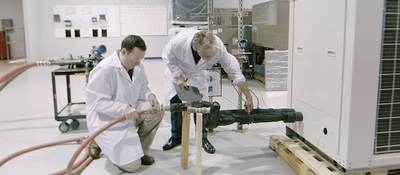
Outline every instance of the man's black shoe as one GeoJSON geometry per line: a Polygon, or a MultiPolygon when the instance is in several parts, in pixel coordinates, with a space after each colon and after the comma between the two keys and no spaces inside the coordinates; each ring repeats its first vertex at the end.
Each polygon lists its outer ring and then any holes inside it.
{"type": "Polygon", "coordinates": [[[163,147],[163,150],[166,151],[172,149],[177,146],[181,145],[181,138],[170,137],[170,138],[167,142],[163,147]]]}
{"type": "Polygon", "coordinates": [[[210,154],[214,154],[216,150],[215,149],[213,145],[209,142],[207,138],[203,138],[202,141],[202,146],[205,152],[209,153],[210,154]]]}
{"type": "Polygon", "coordinates": [[[155,161],[153,157],[147,155],[143,155],[145,156],[141,157],[141,164],[144,165],[150,165],[154,164],[155,161]]]}

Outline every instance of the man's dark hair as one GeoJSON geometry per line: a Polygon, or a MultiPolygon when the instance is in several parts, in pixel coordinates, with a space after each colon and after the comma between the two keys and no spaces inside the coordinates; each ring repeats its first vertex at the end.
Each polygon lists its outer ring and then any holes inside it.
{"type": "Polygon", "coordinates": [[[136,47],[142,50],[142,51],[146,51],[146,45],[144,41],[140,36],[134,35],[129,35],[123,39],[121,46],[121,49],[125,48],[128,52],[130,52],[136,47]]]}

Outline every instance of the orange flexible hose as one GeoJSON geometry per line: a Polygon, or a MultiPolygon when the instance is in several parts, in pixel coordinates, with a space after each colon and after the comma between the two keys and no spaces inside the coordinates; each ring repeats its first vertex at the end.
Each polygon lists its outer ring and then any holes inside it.
{"type": "MultiPolygon", "coordinates": [[[[125,115],[112,121],[103,127],[94,132],[91,136],[83,141],[78,149],[74,153],[68,164],[67,168],[63,170],[59,171],[53,174],[79,174],[94,160],[90,156],[86,155],[83,159],[79,160],[77,164],[74,164],[76,160],[85,147],[96,137],[104,131],[109,128],[118,123],[128,119],[128,115],[125,115]]],[[[78,142],[82,141],[83,138],[78,138],[74,139],[70,139],[54,142],[39,145],[22,150],[8,156],[0,161],[0,167],[9,161],[21,155],[35,150],[42,149],[48,147],[66,143],[75,141],[78,142]]],[[[13,69],[4,75],[0,76],[0,91],[12,80],[22,73],[29,69],[38,65],[37,63],[29,63],[17,67],[13,69]]],[[[143,112],[139,112],[139,116],[140,114],[143,112]]]]}
{"type": "Polygon", "coordinates": [[[12,80],[22,73],[31,68],[37,66],[37,63],[26,63],[28,64],[24,64],[12,69],[13,70],[11,70],[3,75],[0,76],[0,91],[5,88],[6,85],[12,80]]]}
{"type": "Polygon", "coordinates": [[[73,166],[76,160],[82,151],[90,142],[94,140],[95,136],[96,137],[104,131],[116,124],[123,121],[128,119],[128,115],[125,115],[113,120],[104,126],[96,130],[95,132],[82,142],[78,149],[75,151],[68,164],[66,174],[71,174],[73,170],[73,166]]]}
{"type": "MultiPolygon", "coordinates": [[[[0,161],[0,167],[2,166],[9,161],[23,154],[40,149],[42,149],[48,147],[54,146],[71,142],[77,142],[77,143],[81,142],[80,146],[79,147],[74,153],[69,162],[67,168],[56,172],[51,175],[77,174],[79,174],[95,159],[90,156],[88,152],[87,151],[86,155],[75,164],[75,162],[78,157],[85,147],[92,141],[94,141],[94,138],[109,128],[118,123],[124,121],[128,119],[128,115],[124,115],[114,120],[113,120],[104,126],[95,131],[92,135],[85,139],[84,137],[64,140],[42,144],[31,147],[25,149],[8,156],[0,161]]],[[[140,111],[142,112],[138,112],[138,115],[140,115],[144,113],[144,112],[140,111]]]]}
{"type": "Polygon", "coordinates": [[[84,138],[80,137],[82,138],[77,138],[69,139],[53,142],[42,144],[27,148],[20,151],[14,153],[8,156],[1,160],[0,161],[0,167],[2,166],[9,161],[23,154],[40,149],[42,149],[44,148],[58,145],[71,142],[81,142],[84,138]]]}
{"type": "Polygon", "coordinates": [[[14,68],[5,74],[1,76],[0,77],[0,83],[4,83],[4,81],[8,80],[12,77],[21,73],[22,73],[21,70],[26,70],[32,67],[34,67],[38,64],[34,63],[26,63],[28,64],[24,64],[14,68]]]}
{"type": "MultiPolygon", "coordinates": [[[[74,164],[73,167],[74,170],[79,167],[86,161],[88,161],[86,160],[90,158],[90,156],[88,152],[87,152],[83,158],[78,161],[78,163],[74,164]]],[[[66,167],[65,169],[58,171],[54,173],[51,174],[53,175],[65,175],[67,170],[66,171],[66,167]]]]}
{"type": "Polygon", "coordinates": [[[82,163],[79,165],[79,167],[74,170],[71,174],[81,174],[85,168],[87,168],[94,159],[93,158],[89,156],[88,159],[87,159],[82,163]]]}
{"type": "MultiPolygon", "coordinates": [[[[114,125],[122,121],[126,120],[128,116],[125,115],[111,122],[102,128],[97,131],[89,138],[84,140],[78,149],[74,154],[69,163],[67,168],[53,173],[53,175],[70,174],[68,173],[76,174],[80,174],[94,159],[87,154],[75,164],[73,164],[76,160],[84,148],[98,135],[105,130],[114,125]]],[[[0,160],[0,168],[6,163],[11,160],[23,154],[37,150],[49,147],[67,143],[72,142],[80,142],[85,138],[73,138],[75,139],[70,139],[53,142],[42,144],[27,148],[12,154],[0,160]]],[[[19,75],[29,69],[38,65],[37,63],[27,63],[14,68],[6,73],[0,76],[0,91],[6,87],[6,85],[19,75]]]]}

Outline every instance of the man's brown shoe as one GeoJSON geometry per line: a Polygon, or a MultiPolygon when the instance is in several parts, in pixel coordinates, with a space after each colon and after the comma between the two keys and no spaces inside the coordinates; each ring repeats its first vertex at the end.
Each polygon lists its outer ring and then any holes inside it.
{"type": "Polygon", "coordinates": [[[143,155],[145,156],[141,157],[141,164],[144,165],[152,165],[155,161],[153,157],[147,155],[143,155]]]}
{"type": "Polygon", "coordinates": [[[88,149],[89,153],[89,154],[93,159],[97,159],[101,157],[101,149],[97,144],[95,141],[92,141],[89,145],[88,149]]]}

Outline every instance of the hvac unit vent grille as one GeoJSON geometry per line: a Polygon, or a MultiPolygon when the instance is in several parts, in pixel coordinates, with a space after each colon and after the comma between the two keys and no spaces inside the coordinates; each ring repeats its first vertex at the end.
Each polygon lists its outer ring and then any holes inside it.
{"type": "Polygon", "coordinates": [[[394,170],[389,170],[387,174],[388,175],[400,175],[400,169],[392,169],[394,170]]]}
{"type": "Polygon", "coordinates": [[[380,83],[379,90],[377,111],[377,120],[375,146],[375,154],[379,154],[400,152],[400,23],[400,0],[385,0],[384,23],[382,51],[380,62],[380,74],[379,79],[380,83]]]}

